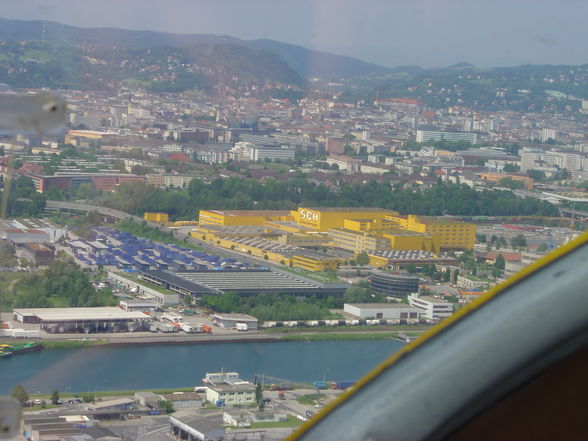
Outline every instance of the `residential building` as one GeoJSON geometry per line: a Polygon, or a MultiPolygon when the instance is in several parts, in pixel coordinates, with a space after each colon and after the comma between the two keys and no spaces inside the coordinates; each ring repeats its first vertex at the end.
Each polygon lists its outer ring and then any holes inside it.
{"type": "Polygon", "coordinates": [[[459,275],[457,279],[457,286],[468,290],[477,289],[485,290],[489,287],[492,282],[487,279],[483,279],[473,276],[459,275]]]}
{"type": "Polygon", "coordinates": [[[173,174],[147,174],[146,177],[146,181],[147,183],[159,188],[186,188],[190,183],[194,179],[201,179],[204,177],[201,175],[173,174]]]}
{"type": "Polygon", "coordinates": [[[344,138],[340,137],[327,137],[326,142],[326,147],[325,147],[327,154],[332,155],[330,154],[340,155],[344,154],[345,150],[345,142],[344,138]]]}
{"type": "Polygon", "coordinates": [[[553,129],[545,128],[542,131],[541,136],[541,140],[542,142],[546,142],[550,140],[556,141],[557,139],[557,130],[553,129]]]}
{"type": "Polygon", "coordinates": [[[338,168],[338,170],[347,171],[351,173],[358,173],[361,168],[361,162],[360,160],[345,156],[339,156],[333,155],[328,157],[327,164],[331,165],[335,164],[338,168]]]}

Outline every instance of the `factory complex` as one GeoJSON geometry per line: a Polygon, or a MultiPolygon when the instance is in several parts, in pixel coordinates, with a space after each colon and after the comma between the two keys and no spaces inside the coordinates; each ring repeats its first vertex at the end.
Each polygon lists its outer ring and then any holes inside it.
{"type": "Polygon", "coordinates": [[[192,233],[193,237],[220,247],[233,250],[284,265],[298,267],[313,271],[335,270],[340,263],[364,251],[368,253],[371,265],[379,267],[401,266],[424,260],[431,263],[452,263],[452,259],[442,254],[447,251],[474,249],[476,225],[459,221],[400,214],[398,212],[376,208],[316,208],[300,207],[296,210],[201,210],[199,214],[199,225],[192,233]],[[404,256],[398,252],[412,252],[404,256]]]}

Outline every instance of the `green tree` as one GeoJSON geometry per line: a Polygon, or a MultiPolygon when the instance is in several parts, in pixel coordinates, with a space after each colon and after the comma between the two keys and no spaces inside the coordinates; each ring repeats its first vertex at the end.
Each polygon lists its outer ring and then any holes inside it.
{"type": "Polygon", "coordinates": [[[263,401],[263,394],[261,382],[256,384],[255,395],[255,400],[258,404],[261,401],[263,401]]]}
{"type": "Polygon", "coordinates": [[[165,400],[159,400],[158,403],[158,407],[163,410],[164,410],[166,414],[170,414],[174,412],[175,412],[175,410],[171,401],[165,400]]]}
{"type": "Polygon", "coordinates": [[[10,395],[12,397],[19,401],[23,406],[25,405],[29,398],[28,394],[22,385],[18,384],[13,387],[13,388],[10,395]]]}
{"type": "Polygon", "coordinates": [[[51,394],[51,400],[52,404],[57,405],[59,402],[60,397],[58,389],[54,389],[51,394]]]}
{"type": "Polygon", "coordinates": [[[537,247],[536,251],[541,253],[542,252],[548,251],[546,250],[548,249],[546,244],[542,244],[540,245],[538,246],[540,247],[537,247]]]}
{"type": "Polygon", "coordinates": [[[505,177],[499,180],[499,186],[504,187],[512,189],[521,189],[524,187],[524,183],[516,180],[511,177],[505,177]]]}
{"type": "Polygon", "coordinates": [[[540,170],[536,170],[532,169],[527,171],[527,175],[533,179],[540,182],[545,180],[546,176],[544,172],[540,170]]]}
{"type": "Polygon", "coordinates": [[[0,245],[0,267],[11,267],[16,266],[17,262],[15,255],[15,249],[13,245],[8,243],[0,245]]]}
{"type": "Polygon", "coordinates": [[[525,237],[523,234],[519,234],[512,238],[511,243],[511,244],[513,248],[522,248],[527,246],[527,242],[525,237]]]}
{"type": "Polygon", "coordinates": [[[504,168],[503,169],[504,172],[519,172],[520,170],[520,166],[515,165],[511,164],[505,164],[504,168]]]}
{"type": "Polygon", "coordinates": [[[362,266],[369,264],[370,260],[369,256],[366,251],[362,251],[356,258],[356,263],[362,266]]]}
{"type": "Polygon", "coordinates": [[[504,270],[505,266],[505,260],[502,254],[498,254],[496,258],[495,257],[494,267],[495,269],[504,270]]]}

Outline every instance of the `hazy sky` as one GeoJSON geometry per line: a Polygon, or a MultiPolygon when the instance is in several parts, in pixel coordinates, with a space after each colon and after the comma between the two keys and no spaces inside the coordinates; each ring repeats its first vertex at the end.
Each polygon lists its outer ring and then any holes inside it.
{"type": "Polygon", "coordinates": [[[203,33],[234,36],[245,39],[268,38],[312,48],[356,57],[386,66],[414,64],[426,66],[443,66],[465,61],[480,66],[515,65],[528,63],[541,64],[588,64],[588,1],[584,0],[205,0],[0,0],[0,17],[20,19],[46,19],[83,27],[114,27],[166,31],[180,33],[203,33]]]}

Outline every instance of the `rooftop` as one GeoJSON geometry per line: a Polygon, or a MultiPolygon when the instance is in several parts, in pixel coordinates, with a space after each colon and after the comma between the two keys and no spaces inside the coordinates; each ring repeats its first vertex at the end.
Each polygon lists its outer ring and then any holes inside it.
{"type": "Polygon", "coordinates": [[[208,417],[195,415],[193,411],[179,411],[170,415],[170,422],[173,424],[182,423],[194,430],[202,434],[206,434],[215,431],[223,431],[221,420],[215,420],[208,417]]]}
{"type": "Polygon", "coordinates": [[[168,400],[169,401],[181,401],[202,400],[202,396],[194,392],[179,392],[181,393],[176,393],[166,394],[162,395],[164,399],[168,400]]]}
{"type": "Polygon", "coordinates": [[[286,210],[200,210],[202,211],[206,211],[208,212],[226,216],[286,216],[290,214],[290,211],[286,210]]]}
{"type": "Polygon", "coordinates": [[[393,211],[380,208],[370,207],[299,207],[299,209],[303,208],[317,211],[322,212],[384,212],[393,213],[393,211]]]}
{"type": "Polygon", "coordinates": [[[238,272],[218,271],[216,272],[201,272],[179,273],[177,274],[183,278],[203,285],[213,290],[228,291],[239,291],[243,289],[252,290],[261,290],[265,291],[272,290],[279,291],[283,289],[292,289],[294,288],[306,290],[315,288],[315,285],[281,273],[266,271],[252,271],[238,272]]]}
{"type": "Polygon", "coordinates": [[[214,316],[217,317],[222,320],[236,320],[253,321],[257,321],[257,318],[254,317],[246,314],[230,313],[215,313],[214,316]]]}
{"type": "Polygon", "coordinates": [[[228,384],[224,383],[220,384],[211,384],[206,387],[210,387],[209,388],[218,392],[244,392],[253,391],[256,389],[256,385],[252,383],[246,382],[238,384],[228,384]]]}
{"type": "Polygon", "coordinates": [[[129,311],[125,311],[117,307],[81,307],[77,308],[32,308],[14,309],[14,313],[24,316],[35,316],[44,321],[68,321],[91,320],[110,320],[108,319],[121,320],[150,319],[150,317],[141,312],[129,311]]]}
{"type": "Polygon", "coordinates": [[[359,308],[366,309],[412,309],[412,306],[402,303],[351,303],[347,305],[359,308]]]}
{"type": "Polygon", "coordinates": [[[414,299],[420,299],[420,300],[434,304],[441,304],[445,305],[452,304],[446,300],[433,297],[429,296],[419,296],[414,299]]]}

